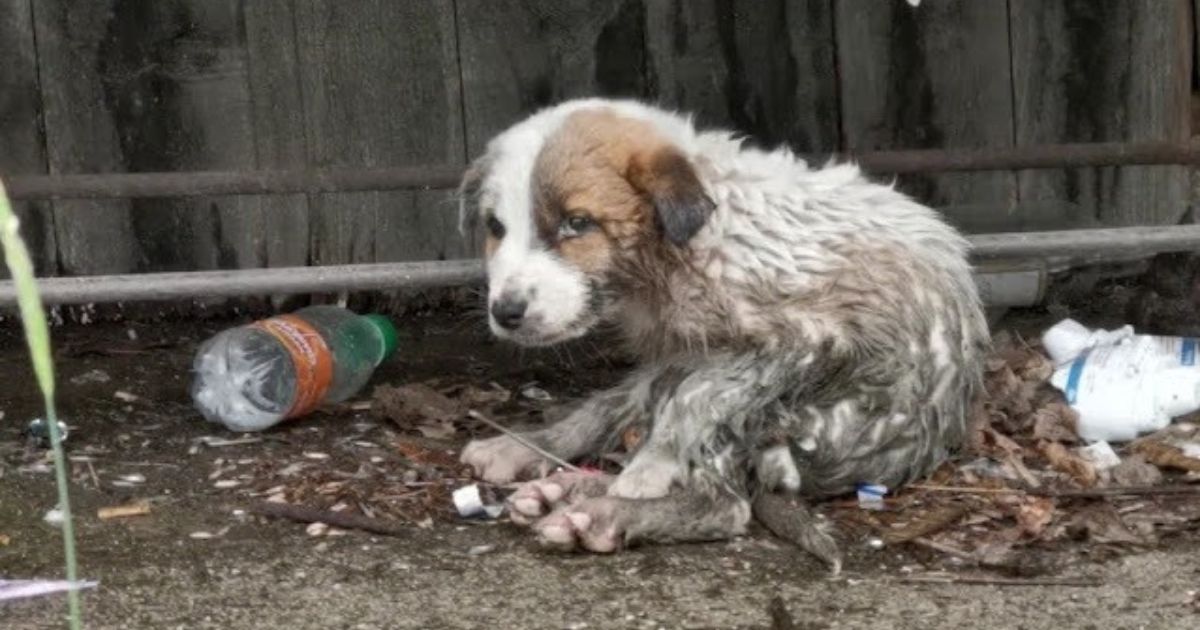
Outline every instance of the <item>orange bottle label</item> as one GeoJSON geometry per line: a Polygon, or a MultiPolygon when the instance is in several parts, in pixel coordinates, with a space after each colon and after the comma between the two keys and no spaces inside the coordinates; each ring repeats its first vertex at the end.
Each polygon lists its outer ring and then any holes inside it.
{"type": "Polygon", "coordinates": [[[285,415],[286,420],[310,413],[320,405],[332,384],[333,372],[333,361],[331,351],[317,330],[301,318],[293,315],[283,315],[259,321],[252,325],[271,334],[287,349],[295,368],[296,376],[296,395],[293,405],[285,415]]]}

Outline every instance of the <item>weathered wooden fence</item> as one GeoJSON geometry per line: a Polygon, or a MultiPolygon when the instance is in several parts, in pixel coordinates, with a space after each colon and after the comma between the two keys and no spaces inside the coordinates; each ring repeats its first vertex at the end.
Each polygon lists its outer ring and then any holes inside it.
{"type": "MultiPolygon", "coordinates": [[[[462,166],[499,130],[533,110],[568,97],[595,94],[644,98],[694,112],[701,123],[733,126],[765,144],[787,143],[799,151],[1006,147],[1062,142],[1183,141],[1190,137],[1189,110],[1193,62],[1193,8],[1190,0],[923,0],[917,9],[896,0],[0,0],[0,174],[21,174],[409,166],[462,166]]],[[[67,275],[458,258],[473,255],[458,234],[450,190],[22,202],[19,209],[42,273],[67,275]]],[[[1109,225],[1173,223],[1189,201],[1187,168],[1174,166],[1126,166],[904,177],[902,187],[950,213],[986,206],[995,225],[1019,221],[1017,209],[1047,202],[1078,205],[1086,215],[1109,225]]]]}

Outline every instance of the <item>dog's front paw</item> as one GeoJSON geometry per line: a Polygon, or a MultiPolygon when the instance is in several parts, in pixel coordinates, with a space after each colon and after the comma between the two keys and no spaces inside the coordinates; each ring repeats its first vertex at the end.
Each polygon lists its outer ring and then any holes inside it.
{"type": "Polygon", "coordinates": [[[626,523],[622,519],[621,500],[609,496],[585,500],[559,509],[535,523],[533,528],[543,546],[566,551],[581,549],[599,553],[612,553],[622,547],[625,541],[626,523]]]}
{"type": "Polygon", "coordinates": [[[614,477],[603,473],[565,471],[553,474],[543,479],[534,480],[521,485],[507,500],[512,521],[520,525],[528,525],[556,509],[588,498],[604,496],[614,477]]]}
{"type": "Polygon", "coordinates": [[[674,483],[683,481],[684,472],[678,461],[661,455],[646,453],[639,457],[634,457],[627,468],[620,473],[607,492],[611,496],[635,499],[660,498],[666,496],[674,483]]]}
{"type": "Polygon", "coordinates": [[[545,475],[550,469],[550,464],[544,457],[508,436],[499,436],[494,438],[472,441],[463,450],[460,459],[463,463],[471,466],[476,476],[487,482],[504,485],[520,478],[545,475]]]}

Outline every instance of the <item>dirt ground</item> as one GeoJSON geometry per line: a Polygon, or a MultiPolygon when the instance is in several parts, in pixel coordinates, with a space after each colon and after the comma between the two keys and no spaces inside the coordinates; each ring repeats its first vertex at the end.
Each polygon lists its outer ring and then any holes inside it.
{"type": "MultiPolygon", "coordinates": [[[[80,549],[81,577],[101,582],[83,596],[86,628],[982,628],[1194,628],[1200,626],[1200,543],[1194,535],[1169,538],[1153,549],[1100,550],[1086,545],[1047,548],[1057,575],[1096,579],[1092,586],[1019,586],[911,583],[905,577],[930,570],[961,571],[953,559],[914,546],[874,551],[861,540],[844,540],[848,556],[843,574],[831,579],[815,561],[757,531],[745,539],[711,544],[634,549],[609,557],[555,554],[539,550],[511,523],[441,519],[393,537],[351,532],[338,536],[311,536],[302,524],[235,514],[247,499],[244,489],[215,487],[214,470],[261,470],[265,463],[303,461],[353,474],[356,462],[371,460],[386,468],[395,460],[381,435],[393,429],[366,412],[322,413],[271,431],[261,443],[215,448],[196,445],[200,436],[235,437],[203,421],[187,400],[188,366],[197,343],[229,322],[68,326],[56,328],[61,412],[70,426],[69,453],[87,455],[89,466],[76,463],[71,489],[80,549]],[[101,521],[97,508],[147,499],[153,508],[147,516],[101,521]]],[[[491,342],[479,321],[426,315],[402,322],[409,337],[373,382],[397,384],[448,375],[495,382],[512,392],[533,381],[559,400],[575,398],[616,378],[623,366],[602,353],[603,344],[586,343],[567,352],[520,352],[491,342]]],[[[20,432],[41,410],[22,341],[11,322],[0,326],[0,542],[0,578],[51,578],[63,575],[58,531],[41,519],[55,504],[53,475],[36,466],[20,432]]],[[[0,606],[0,629],[63,628],[64,598],[49,597],[0,606]]],[[[442,449],[455,450],[470,436],[462,431],[442,449]]]]}

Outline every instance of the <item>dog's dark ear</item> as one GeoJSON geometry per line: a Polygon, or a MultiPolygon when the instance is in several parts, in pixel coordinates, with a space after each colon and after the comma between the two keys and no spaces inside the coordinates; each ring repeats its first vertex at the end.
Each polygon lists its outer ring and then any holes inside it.
{"type": "Polygon", "coordinates": [[[707,194],[694,167],[684,154],[669,146],[635,155],[631,161],[627,176],[632,185],[644,195],[654,205],[656,223],[664,238],[676,246],[684,246],[704,225],[716,206],[707,194]]]}

